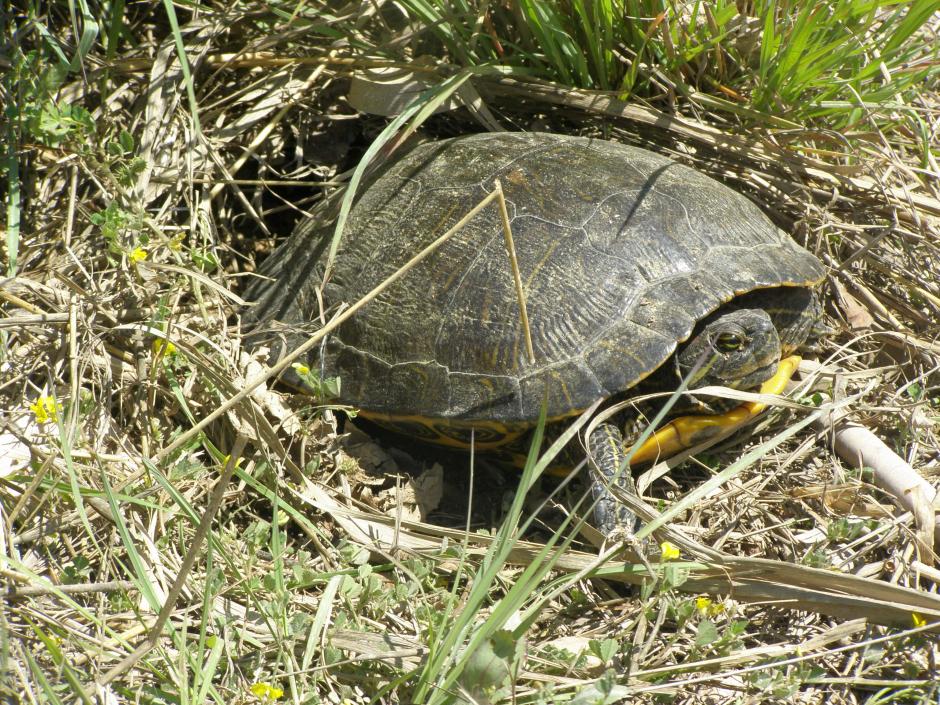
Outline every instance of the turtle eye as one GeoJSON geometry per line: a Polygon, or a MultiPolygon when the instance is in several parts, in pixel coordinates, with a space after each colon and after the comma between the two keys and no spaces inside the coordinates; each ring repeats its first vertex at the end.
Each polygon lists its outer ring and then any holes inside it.
{"type": "Polygon", "coordinates": [[[714,339],[714,346],[716,350],[722,353],[730,353],[740,351],[744,346],[746,341],[744,335],[740,333],[724,331],[716,335],[714,339]]]}

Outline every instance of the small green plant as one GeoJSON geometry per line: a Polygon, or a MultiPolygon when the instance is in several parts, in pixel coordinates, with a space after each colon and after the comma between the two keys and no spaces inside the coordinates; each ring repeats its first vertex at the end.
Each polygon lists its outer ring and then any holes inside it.
{"type": "Polygon", "coordinates": [[[36,49],[27,51],[13,51],[10,55],[10,76],[15,79],[17,101],[6,104],[5,115],[12,123],[24,127],[24,133],[19,136],[25,142],[30,141],[49,148],[55,148],[83,143],[88,136],[95,133],[95,124],[89,111],[81,105],[64,102],[56,97],[68,75],[68,67],[60,63],[54,63],[42,52],[36,49]]]}
{"type": "Polygon", "coordinates": [[[569,673],[585,666],[587,662],[587,657],[585,653],[576,654],[566,649],[547,644],[538,649],[538,659],[544,664],[542,672],[554,674],[564,674],[569,673]]]}
{"type": "Polygon", "coordinates": [[[94,133],[95,125],[90,113],[79,105],[60,104],[48,99],[40,104],[27,106],[27,128],[30,134],[42,144],[49,147],[59,147],[68,142],[84,141],[87,136],[94,133]]]}
{"type": "Polygon", "coordinates": [[[117,181],[121,186],[128,187],[132,186],[146,167],[146,161],[142,158],[135,155],[135,141],[132,135],[126,130],[121,130],[118,134],[116,139],[107,140],[104,145],[108,159],[107,165],[117,181]]]}
{"type": "Polygon", "coordinates": [[[641,596],[644,600],[648,599],[654,594],[664,594],[683,585],[689,578],[689,569],[684,563],[672,563],[681,557],[680,549],[668,541],[660,543],[660,563],[656,565],[657,571],[654,580],[646,580],[641,587],[641,596]]]}
{"type": "Polygon", "coordinates": [[[341,383],[340,378],[336,377],[331,378],[321,379],[317,372],[305,364],[297,362],[292,364],[292,368],[308,390],[312,392],[319,401],[328,401],[336,398],[340,395],[341,383]]]}
{"type": "Polygon", "coordinates": [[[775,667],[771,664],[765,669],[749,674],[748,678],[751,685],[763,695],[785,700],[794,697],[805,682],[821,676],[823,671],[807,663],[801,663],[796,665],[787,667],[775,667]]]}
{"type": "Polygon", "coordinates": [[[862,535],[872,531],[878,527],[878,523],[876,520],[854,521],[843,517],[830,522],[827,528],[827,537],[830,541],[837,542],[847,542],[856,539],[862,535]]]}
{"type": "Polygon", "coordinates": [[[621,643],[615,639],[591,639],[588,644],[588,649],[590,653],[600,659],[603,664],[610,664],[620,651],[621,647],[621,643]]]}
{"type": "Polygon", "coordinates": [[[925,390],[921,384],[915,382],[908,385],[904,388],[904,392],[912,402],[919,402],[924,398],[925,390]]]}
{"type": "Polygon", "coordinates": [[[92,223],[98,227],[107,244],[109,254],[115,257],[127,256],[131,261],[138,262],[146,259],[150,240],[143,227],[142,219],[138,216],[121,207],[118,203],[112,201],[105,209],[93,214],[90,219],[92,223]]]}
{"type": "Polygon", "coordinates": [[[727,655],[741,648],[743,644],[743,637],[750,622],[744,619],[728,621],[722,628],[713,620],[706,618],[700,621],[697,627],[694,642],[697,651],[704,655],[715,656],[722,656],[727,655]]]}
{"type": "Polygon", "coordinates": [[[85,556],[77,555],[71,564],[64,567],[62,573],[64,584],[79,584],[88,582],[92,573],[92,567],[90,562],[85,556]]]}
{"type": "Polygon", "coordinates": [[[801,562],[805,565],[816,568],[830,568],[832,564],[828,554],[823,548],[813,548],[805,554],[801,562]]]}
{"type": "Polygon", "coordinates": [[[512,676],[517,672],[524,655],[525,643],[508,631],[499,630],[474,650],[467,660],[459,681],[468,696],[466,703],[479,702],[481,698],[492,702],[508,695],[512,676]]]}

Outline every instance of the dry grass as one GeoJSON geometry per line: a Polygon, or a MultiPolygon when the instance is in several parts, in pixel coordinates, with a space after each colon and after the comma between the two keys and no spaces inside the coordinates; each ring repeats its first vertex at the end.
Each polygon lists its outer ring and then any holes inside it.
{"type": "MultiPolygon", "coordinates": [[[[555,534],[582,488],[535,487],[523,506],[513,477],[471,484],[462,461],[439,457],[445,471],[417,480],[369,476],[358,469],[331,416],[274,389],[239,346],[238,299],[250,270],[301,218],[335,216],[350,172],[386,121],[357,114],[344,102],[350,74],[383,62],[338,43],[327,27],[360,27],[356,41],[372,40],[373,4],[332,21],[213,5],[184,20],[180,35],[196,77],[192,95],[165,15],[145,3],[129,7],[121,28],[135,40],[89,47],[78,71],[61,78],[48,60],[25,57],[3,97],[19,101],[3,130],[17,149],[5,172],[7,278],[0,280],[0,573],[8,591],[0,615],[0,673],[13,701],[251,701],[272,698],[277,687],[295,702],[406,702],[484,693],[495,701],[560,702],[578,691],[589,702],[674,700],[678,702],[934,702],[939,654],[929,623],[940,620],[937,556],[915,540],[916,522],[828,449],[825,434],[798,425],[810,412],[783,410],[759,422],[751,436],[699,457],[651,485],[645,506],[677,511],[656,533],[682,549],[682,561],[643,562],[621,553],[598,554],[581,535],[555,534]],[[414,522],[418,505],[439,491],[444,496],[428,523],[414,522]],[[523,533],[515,528],[538,508],[538,517],[523,533]],[[449,662],[463,651],[477,660],[449,662]]],[[[655,94],[629,103],[532,79],[484,76],[467,81],[476,108],[430,118],[422,128],[432,137],[477,129],[473,116],[509,127],[600,134],[669,154],[747,192],[828,265],[827,313],[837,329],[820,356],[837,374],[819,384],[847,400],[850,417],[868,427],[936,487],[940,458],[940,167],[940,105],[936,84],[925,84],[908,105],[866,105],[853,125],[835,134],[818,124],[782,130],[753,124],[745,111],[724,112],[704,95],[655,94]]],[[[56,9],[4,37],[16,50],[39,50],[41,25],[78,54],[67,14],[56,9]]],[[[404,454],[366,446],[354,454],[366,465],[414,470],[404,454]]]]}

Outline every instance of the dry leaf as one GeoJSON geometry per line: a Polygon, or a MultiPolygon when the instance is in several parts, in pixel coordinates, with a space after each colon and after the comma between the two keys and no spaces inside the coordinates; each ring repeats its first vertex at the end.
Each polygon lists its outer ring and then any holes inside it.
{"type": "Polygon", "coordinates": [[[834,279],[833,282],[836,295],[839,301],[839,305],[851,330],[865,330],[870,329],[874,322],[874,318],[867,308],[847,290],[845,286],[839,281],[834,279]]]}
{"type": "MultiPolygon", "coordinates": [[[[390,67],[375,67],[358,72],[352,77],[347,98],[350,105],[360,112],[388,117],[400,114],[421,93],[439,82],[433,73],[390,67]]],[[[434,112],[438,113],[456,109],[460,104],[452,97],[440,105],[434,112]]],[[[422,62],[420,56],[414,63],[419,66],[422,62]]]]}

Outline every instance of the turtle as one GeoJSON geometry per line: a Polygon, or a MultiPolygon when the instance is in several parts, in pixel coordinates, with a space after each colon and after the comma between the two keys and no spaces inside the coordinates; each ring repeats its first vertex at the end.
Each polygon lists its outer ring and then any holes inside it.
{"type": "MultiPolygon", "coordinates": [[[[244,313],[252,345],[268,344],[272,362],[301,343],[320,325],[322,310],[357,301],[457,222],[500,183],[504,193],[528,317],[533,356],[528,354],[499,208],[485,207],[451,238],[324,339],[307,361],[322,379],[340,378],[339,400],[378,425],[434,444],[491,451],[525,442],[543,412],[550,424],[561,424],[601,400],[616,402],[643,385],[669,388],[686,376],[692,388],[710,384],[753,390],[773,375],[780,360],[803,346],[819,327],[821,308],[817,290],[825,271],[819,259],[797,243],[747,197],[698,171],[651,151],[603,139],[545,133],[506,132],[474,134],[424,143],[410,151],[369,184],[351,210],[329,274],[324,282],[332,230],[308,220],[262,264],[263,274],[244,295],[256,304],[244,313]]],[[[607,534],[632,520],[608,492],[612,480],[630,489],[629,472],[621,473],[631,441],[622,422],[598,424],[589,440],[597,524],[607,534]]],[[[711,415],[725,410],[714,406],[703,410],[711,415]]]]}

